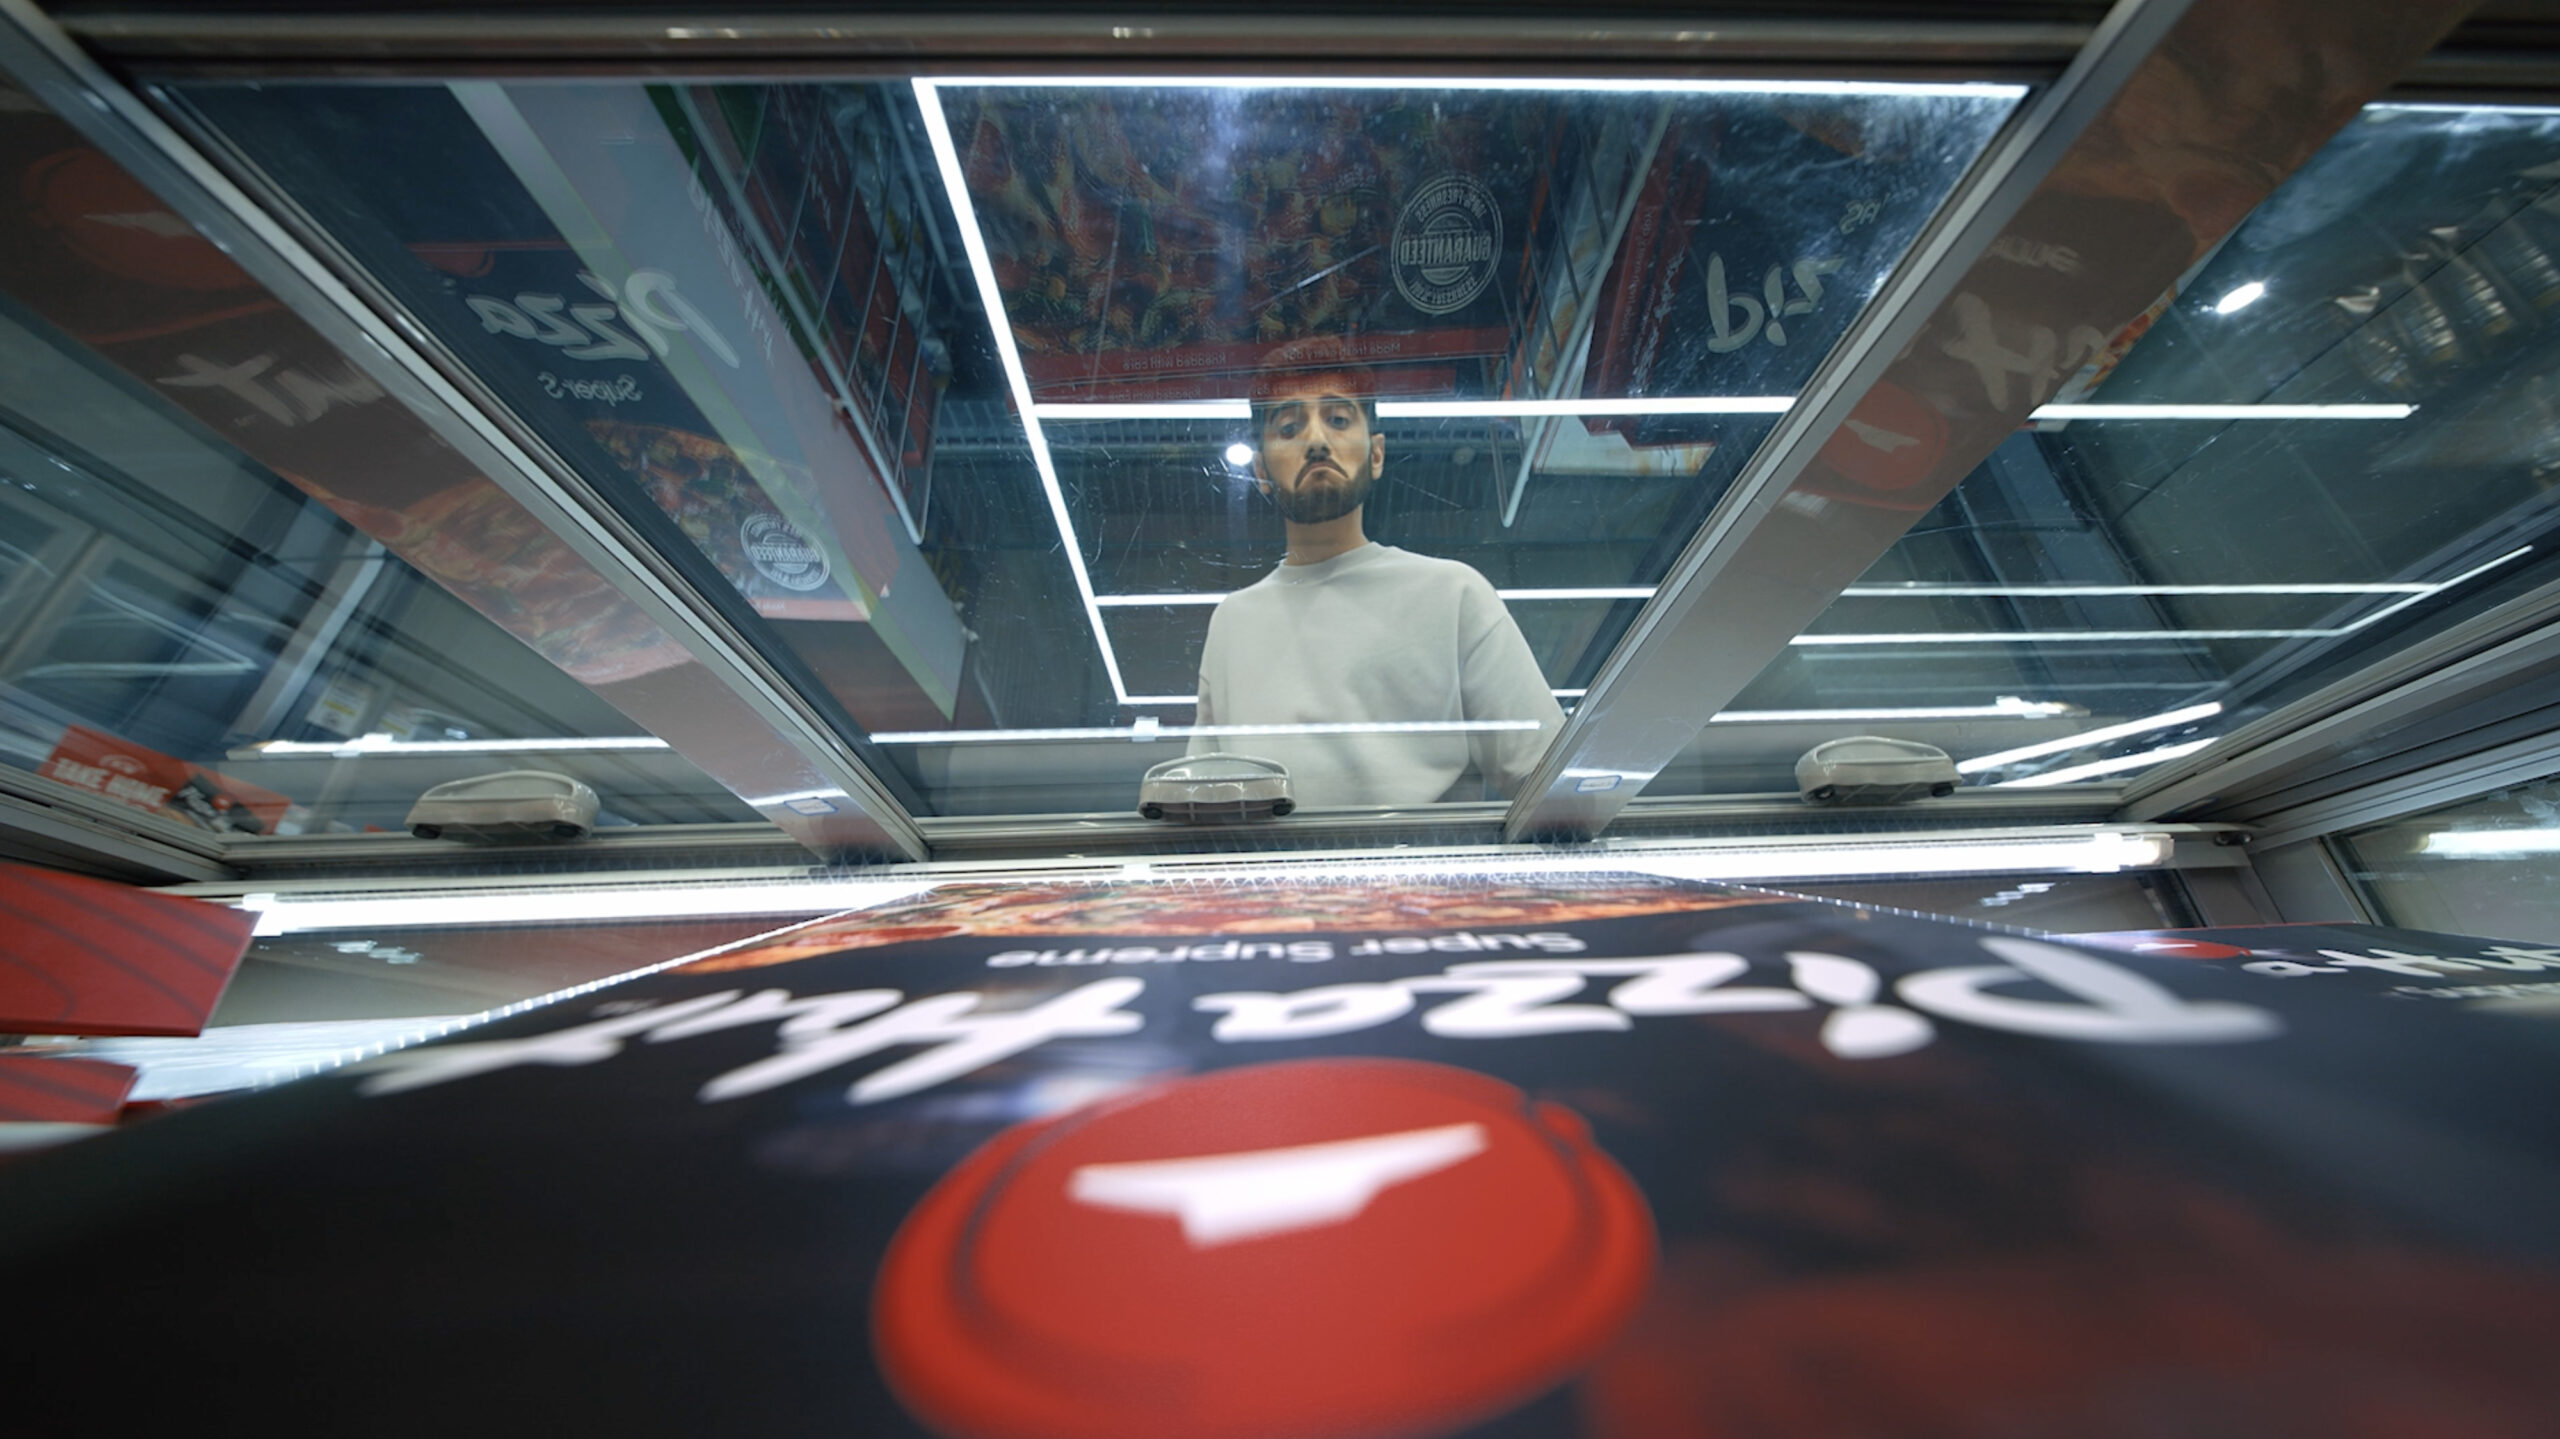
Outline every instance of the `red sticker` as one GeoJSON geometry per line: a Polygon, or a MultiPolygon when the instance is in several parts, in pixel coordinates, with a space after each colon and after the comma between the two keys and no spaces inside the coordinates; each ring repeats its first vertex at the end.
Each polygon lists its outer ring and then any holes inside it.
{"type": "Polygon", "coordinates": [[[1165,1084],[1005,1131],[956,1168],[918,1205],[890,1244],[874,1300],[874,1330],[883,1371],[911,1410],[946,1431],[996,1439],[1241,1439],[1438,1432],[1500,1411],[1542,1391],[1582,1365],[1631,1315],[1654,1265],[1654,1232],[1642,1196],[1572,1112],[1473,1071],[1411,1061],[1346,1058],[1251,1066],[1165,1084]]]}

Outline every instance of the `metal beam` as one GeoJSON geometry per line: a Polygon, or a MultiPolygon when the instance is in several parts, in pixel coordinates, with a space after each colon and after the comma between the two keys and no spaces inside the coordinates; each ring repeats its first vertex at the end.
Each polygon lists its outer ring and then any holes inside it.
{"type": "Polygon", "coordinates": [[[2264,816],[2256,824],[2261,841],[2272,849],[2459,803],[2497,789],[2525,784],[2560,773],[2560,733],[2545,732],[2434,765],[2382,782],[2264,816]]]}
{"type": "Polygon", "coordinates": [[[2261,794],[2282,786],[2289,776],[2310,775],[2335,764],[2338,753],[2377,734],[2508,691],[2522,679],[2560,664],[2560,582],[2518,597],[2240,727],[2213,747],[2128,783],[2119,818],[2145,821],[2171,815],[2224,812],[2240,796],[2261,794]]]}
{"type": "Polygon", "coordinates": [[[1962,183],[1727,492],[1607,661],[1506,820],[1510,839],[1593,836],[1915,522],[2020,425],[2062,377],[2052,359],[2081,336],[2114,337],[2469,8],[2458,0],[2277,0],[2246,6],[2122,0],[2065,74],[2029,102],[1962,183]],[[1917,463],[1881,483],[1856,448],[1869,433],[1918,444],[1917,463]]]}
{"type": "Polygon", "coordinates": [[[85,42],[122,61],[389,67],[537,61],[549,64],[889,62],[905,72],[920,59],[1036,58],[1089,64],[1326,59],[1354,56],[1428,56],[1438,63],[1649,63],[1784,66],[1794,72],[1927,68],[1979,76],[1985,67],[2048,70],[2066,63],[2091,30],[2076,18],[2030,21],[1879,18],[1871,5],[1789,17],[1702,19],[1693,6],[1593,8],[1558,4],[1542,15],[1515,8],[1397,14],[1386,5],[1365,12],[1335,4],[1261,6],[1261,13],[1214,13],[1171,6],[1030,8],[959,5],[901,10],[701,8],[697,17],[621,6],[514,11],[351,5],[336,10],[87,5],[66,8],[61,22],[85,42]]]}
{"type": "Polygon", "coordinates": [[[368,303],[365,279],[352,266],[331,264],[241,189],[146,105],[104,72],[27,0],[0,0],[0,68],[224,251],[317,335],[404,405],[428,430],[530,516],[598,580],[598,601],[625,606],[670,641],[668,663],[646,666],[647,673],[584,682],[812,850],[920,860],[927,845],[910,817],[857,754],[665,557],[655,554],[588,484],[480,389],[475,379],[393,306],[368,303]]]}

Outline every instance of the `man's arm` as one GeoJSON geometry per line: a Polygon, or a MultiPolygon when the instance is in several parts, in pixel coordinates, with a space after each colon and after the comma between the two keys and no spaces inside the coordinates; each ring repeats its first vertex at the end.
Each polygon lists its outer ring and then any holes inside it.
{"type": "Polygon", "coordinates": [[[1461,660],[1461,710],[1466,720],[1537,720],[1539,729],[1489,732],[1471,736],[1475,764],[1505,798],[1516,795],[1563,722],[1563,714],[1524,636],[1490,583],[1476,576],[1464,602],[1468,631],[1477,636],[1461,660]]]}

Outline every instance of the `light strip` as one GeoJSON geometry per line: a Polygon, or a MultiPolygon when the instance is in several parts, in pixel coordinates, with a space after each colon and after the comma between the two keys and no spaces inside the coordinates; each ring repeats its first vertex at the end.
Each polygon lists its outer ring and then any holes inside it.
{"type": "Polygon", "coordinates": [[[944,189],[955,216],[963,245],[988,322],[996,353],[1024,428],[1026,440],[1115,698],[1126,704],[1128,696],[1115,652],[1105,627],[1028,380],[1004,305],[1002,293],[938,94],[936,81],[919,77],[912,82],[944,189]]]}
{"type": "Polygon", "coordinates": [[[2560,852],[2560,828],[2511,828],[2467,831],[2441,831],[2430,833],[2420,847],[2420,853],[2459,858],[2502,858],[2560,852]]]}
{"type": "Polygon", "coordinates": [[[2454,102],[2374,102],[2364,107],[2365,112],[2392,111],[2415,113],[2446,113],[2482,116],[2548,117],[2560,115],[2560,106],[2493,104],[2474,104],[2454,102]]]}
{"type": "Polygon", "coordinates": [[[325,930],[434,928],[505,924],[825,913],[869,907],[930,889],[930,882],[833,881],[714,885],[638,886],[505,893],[456,891],[427,896],[300,900],[267,893],[246,895],[234,906],[258,914],[255,935],[268,936],[325,930]]]}
{"type": "Polygon", "coordinates": [[[933,83],[950,88],[1037,89],[1113,89],[1308,90],[1656,94],[2019,99],[2028,92],[2024,85],[1992,82],[1908,82],[1746,79],[1463,77],[1439,76],[1309,76],[1295,74],[1258,76],[1214,75],[1035,76],[993,75],[942,77],[933,83]]]}
{"type": "Polygon", "coordinates": [[[2427,599],[2530,554],[2532,546],[2521,546],[2452,577],[2413,588],[2395,586],[2375,589],[2373,593],[2401,593],[2405,597],[2344,626],[2300,629],[2141,630],[2127,631],[2034,631],[1936,632],[1899,634],[1801,634],[1789,642],[1799,647],[1990,643],[2140,643],[2172,640],[2334,638],[2351,635],[2427,599]]]}
{"type": "Polygon", "coordinates": [[[1034,412],[1041,421],[1088,422],[1138,420],[1246,420],[1252,418],[1249,400],[1207,400],[1186,402],[1140,403],[1103,402],[1087,403],[1042,402],[1035,405],[1034,412]]]}
{"type": "Polygon", "coordinates": [[[1505,589],[1497,590],[1498,596],[1506,601],[1649,600],[1655,595],[1655,587],[1645,586],[1505,589]]]}
{"type": "Polygon", "coordinates": [[[2018,779],[2001,782],[1988,787],[2050,787],[2085,779],[2150,767],[2200,751],[2216,741],[2213,736],[2202,739],[2064,768],[2018,779]]]}
{"type": "MultiPolygon", "coordinates": [[[[1380,419],[1441,419],[1639,417],[1668,415],[1783,414],[1794,404],[1793,395],[1754,396],[1567,397],[1551,399],[1509,398],[1470,400],[1378,399],[1375,406],[1380,419]]],[[[2030,422],[2093,421],[2276,421],[2299,420],[2392,421],[2408,419],[2418,407],[2400,403],[2239,403],[2229,404],[2057,403],[2038,407],[2029,416],[2030,422]]],[[[1252,412],[1248,399],[1219,399],[1159,402],[1041,402],[1034,408],[1042,421],[1083,422],[1142,420],[1248,420],[1252,412]]]]}
{"type": "Polygon", "coordinates": [[[1709,851],[1636,859],[1616,866],[1675,878],[1732,882],[2047,871],[2106,873],[2160,865],[2170,852],[2171,841],[2162,835],[2104,832],[2073,840],[2045,839],[1959,843],[1838,846],[1830,849],[1709,851]]]}
{"type": "Polygon", "coordinates": [[[2311,638],[2336,636],[2350,633],[2360,625],[2331,629],[2276,629],[2015,631],[1804,634],[1791,639],[1790,645],[1811,647],[2045,643],[2130,643],[2154,641],[2311,638]]]}
{"type": "MultiPolygon", "coordinates": [[[[1922,599],[1972,597],[2025,598],[2358,595],[2431,595],[2460,579],[2443,582],[2318,582],[2289,584],[2038,585],[1911,584],[1850,586],[1841,592],[1843,598],[1878,599],[1922,599]]],[[[1658,590],[1652,586],[1596,586],[1586,587],[1499,589],[1496,594],[1505,601],[1650,600],[1658,590]]],[[[1095,596],[1101,607],[1209,606],[1227,597],[1221,592],[1164,592],[1095,596]]]]}
{"type": "Polygon", "coordinates": [[[1377,409],[1380,419],[1539,418],[1720,414],[1783,414],[1795,403],[1792,395],[1711,397],[1508,399],[1477,401],[1445,400],[1379,400],[1377,409]]]}
{"type": "Polygon", "coordinates": [[[2051,718],[2074,714],[2076,706],[2058,702],[2037,702],[2009,699],[1989,705],[1969,706],[1854,708],[1785,710],[1741,710],[1720,712],[1710,717],[1710,724],[1870,722],[1876,721],[2051,718]]]}
{"type": "Polygon", "coordinates": [[[325,755],[335,757],[354,757],[364,755],[443,755],[664,750],[670,748],[664,740],[648,736],[420,741],[399,740],[386,733],[374,733],[347,740],[326,742],[268,741],[241,747],[230,752],[233,759],[296,755],[325,755]]]}
{"type": "Polygon", "coordinates": [[[2037,585],[1914,584],[1900,585],[1851,585],[1841,593],[1847,598],[1908,598],[1979,597],[2030,598],[2365,594],[2422,594],[2435,592],[2441,586],[2424,582],[2316,583],[2292,584],[2037,585]]]}
{"type": "MultiPolygon", "coordinates": [[[[1657,591],[1652,586],[1600,586],[1595,587],[1499,589],[1496,594],[1506,601],[1533,602],[1539,601],[1650,600],[1657,591]]],[[[1220,603],[1227,595],[1217,592],[1097,595],[1094,602],[1101,607],[1209,606],[1220,603]]]]}
{"type": "Polygon", "coordinates": [[[2225,708],[2221,702],[2207,702],[2152,716],[2092,729],[2056,739],[1963,760],[1956,766],[1961,774],[1972,774],[2003,767],[2017,762],[2086,747],[2136,735],[2195,722],[2221,714],[2225,708]]]}
{"type": "Polygon", "coordinates": [[[876,733],[869,737],[876,744],[947,745],[951,744],[1180,739],[1199,737],[1470,733],[1536,730],[1541,726],[1537,720],[1513,720],[1379,722],[1339,722],[1218,725],[1167,725],[891,732],[876,733]]]}
{"type": "Polygon", "coordinates": [[[2193,420],[2216,421],[2333,420],[2404,420],[2417,410],[2416,405],[2351,403],[2315,404],[2262,403],[2228,404],[2058,403],[2040,406],[2030,414],[2030,421],[2111,420],[2193,420]]]}

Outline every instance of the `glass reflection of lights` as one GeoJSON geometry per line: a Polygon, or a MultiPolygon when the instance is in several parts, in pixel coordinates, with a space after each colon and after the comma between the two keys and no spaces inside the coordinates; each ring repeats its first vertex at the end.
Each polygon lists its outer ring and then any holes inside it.
{"type": "Polygon", "coordinates": [[[1963,760],[1957,767],[1961,774],[1975,774],[2029,760],[2200,721],[2220,714],[2225,707],[2219,702],[2207,702],[2140,719],[2084,731],[2060,738],[1963,760]]]}
{"type": "Polygon", "coordinates": [[[2529,855],[2560,853],[2560,828],[2514,828],[2506,829],[2459,831],[2441,831],[2429,834],[2419,848],[2421,853],[2446,857],[2495,859],[2529,855]]]}
{"type": "Polygon", "coordinates": [[[2213,306],[2216,313],[2226,315],[2232,314],[2254,303],[2267,293],[2267,285],[2261,281],[2250,281],[2234,288],[2222,296],[2213,306]]]}

